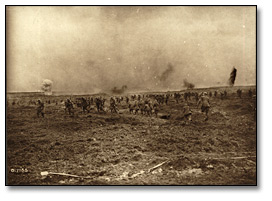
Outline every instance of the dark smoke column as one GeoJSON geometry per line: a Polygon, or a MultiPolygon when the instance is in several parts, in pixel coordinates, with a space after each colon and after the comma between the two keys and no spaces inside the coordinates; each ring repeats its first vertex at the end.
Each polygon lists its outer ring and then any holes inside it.
{"type": "Polygon", "coordinates": [[[162,76],[159,76],[161,82],[165,82],[168,78],[174,71],[174,68],[172,64],[170,63],[168,63],[168,67],[167,68],[161,75],[162,76]]]}
{"type": "Polygon", "coordinates": [[[230,74],[229,82],[229,86],[233,86],[235,82],[237,71],[238,70],[234,67],[233,66],[232,72],[230,74]]]}
{"type": "Polygon", "coordinates": [[[183,80],[184,84],[184,88],[185,87],[188,89],[192,89],[196,86],[194,84],[187,81],[187,79],[185,79],[183,80]]]}
{"type": "Polygon", "coordinates": [[[127,85],[123,85],[121,89],[119,89],[116,87],[115,87],[112,89],[111,90],[112,93],[115,94],[123,94],[127,88],[127,85]]]}

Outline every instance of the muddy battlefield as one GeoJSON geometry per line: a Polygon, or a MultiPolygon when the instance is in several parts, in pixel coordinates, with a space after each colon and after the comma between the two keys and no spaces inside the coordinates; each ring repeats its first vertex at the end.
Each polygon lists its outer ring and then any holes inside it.
{"type": "Polygon", "coordinates": [[[199,88],[177,91],[115,94],[64,95],[37,93],[7,93],[6,112],[6,166],[8,185],[256,185],[256,86],[235,87],[199,88]]]}

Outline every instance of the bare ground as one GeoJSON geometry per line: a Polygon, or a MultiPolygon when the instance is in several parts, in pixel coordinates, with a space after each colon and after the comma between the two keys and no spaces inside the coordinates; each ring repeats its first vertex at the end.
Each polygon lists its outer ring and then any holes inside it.
{"type": "MultiPolygon", "coordinates": [[[[195,100],[189,101],[193,112],[191,124],[185,124],[181,117],[182,103],[178,104],[171,98],[169,105],[160,106],[160,112],[170,112],[172,117],[168,120],[140,115],[134,115],[122,110],[123,114],[98,113],[94,111],[84,114],[77,108],[73,117],[67,115],[59,105],[47,104],[45,118],[37,118],[35,106],[20,105],[8,105],[7,110],[6,128],[7,180],[7,185],[256,185],[256,124],[253,107],[255,99],[250,98],[245,95],[240,99],[234,94],[229,94],[227,98],[223,100],[212,96],[210,117],[208,121],[204,121],[204,115],[196,107],[195,100]],[[54,175],[41,176],[43,171],[77,175],[81,177],[54,175]],[[26,168],[28,172],[22,172],[21,168],[26,168]]],[[[56,97],[50,97],[52,100],[56,97]]]]}

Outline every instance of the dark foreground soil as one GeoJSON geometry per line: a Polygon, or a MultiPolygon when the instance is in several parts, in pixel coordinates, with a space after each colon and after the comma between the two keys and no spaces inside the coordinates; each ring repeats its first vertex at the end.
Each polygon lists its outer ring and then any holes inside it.
{"type": "MultiPolygon", "coordinates": [[[[8,105],[7,110],[6,146],[7,164],[7,185],[14,185],[256,185],[256,126],[254,106],[256,100],[245,95],[240,100],[234,92],[222,100],[218,97],[211,97],[211,104],[210,117],[208,121],[204,121],[204,116],[196,106],[195,100],[191,100],[190,105],[193,112],[191,123],[185,124],[181,117],[182,102],[178,104],[171,98],[169,104],[160,107],[160,113],[171,113],[170,120],[131,114],[126,110],[122,110],[122,114],[98,113],[94,111],[84,114],[77,107],[74,117],[64,113],[60,105],[45,104],[45,118],[37,118],[35,106],[21,105],[8,105]],[[76,177],[50,174],[41,176],[41,172],[65,173],[80,176],[76,177]]],[[[50,97],[52,100],[57,97],[50,97]]]]}

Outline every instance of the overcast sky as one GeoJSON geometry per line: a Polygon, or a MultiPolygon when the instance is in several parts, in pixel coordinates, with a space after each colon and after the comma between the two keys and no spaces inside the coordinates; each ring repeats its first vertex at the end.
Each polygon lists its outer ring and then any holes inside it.
{"type": "Polygon", "coordinates": [[[82,92],[91,93],[103,91],[108,91],[115,86],[119,88],[123,85],[127,85],[129,90],[173,90],[182,89],[184,78],[193,83],[198,87],[206,87],[226,85],[233,66],[237,67],[237,77],[235,85],[250,85],[256,83],[256,7],[157,7],[44,7],[34,6],[22,7],[7,7],[7,27],[6,32],[7,42],[7,91],[35,91],[39,90],[44,79],[53,80],[53,91],[82,92]]]}

